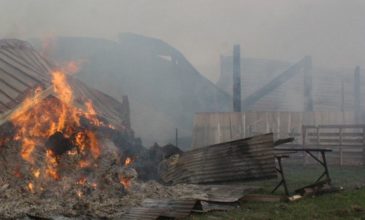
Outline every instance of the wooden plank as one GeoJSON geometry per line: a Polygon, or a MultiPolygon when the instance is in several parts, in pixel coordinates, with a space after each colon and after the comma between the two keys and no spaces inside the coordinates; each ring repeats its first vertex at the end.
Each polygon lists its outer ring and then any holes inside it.
{"type": "Polygon", "coordinates": [[[244,201],[248,201],[265,202],[281,202],[286,201],[289,199],[285,196],[281,195],[275,195],[257,194],[249,194],[245,196],[240,200],[244,201]]]}

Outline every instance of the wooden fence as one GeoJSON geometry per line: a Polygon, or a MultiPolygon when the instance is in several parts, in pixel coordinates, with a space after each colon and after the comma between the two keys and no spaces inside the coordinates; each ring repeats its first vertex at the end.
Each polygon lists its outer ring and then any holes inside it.
{"type": "Polygon", "coordinates": [[[225,112],[221,113],[198,113],[195,115],[193,133],[192,148],[197,148],[252,136],[272,132],[275,139],[294,137],[296,138],[295,142],[299,144],[303,144],[302,135],[302,129],[303,125],[311,125],[315,126],[320,125],[343,125],[364,124],[365,121],[356,119],[354,112],[233,112],[225,112]]]}
{"type": "MultiPolygon", "coordinates": [[[[311,147],[328,148],[334,151],[328,154],[327,162],[333,164],[346,165],[365,165],[365,125],[328,125],[310,126],[306,125],[308,126],[303,126],[303,147],[311,147]]],[[[304,163],[310,163],[308,155],[304,155],[304,163]]]]}
{"type": "MultiPolygon", "coordinates": [[[[291,137],[295,138],[293,145],[304,147],[321,147],[333,149],[333,152],[328,154],[329,163],[343,165],[365,165],[365,154],[364,150],[365,142],[365,123],[362,117],[357,120],[354,112],[244,112],[240,113],[197,113],[194,120],[193,139],[192,147],[197,148],[266,133],[273,132],[276,139],[291,137]]],[[[297,162],[311,163],[311,160],[304,154],[297,154],[292,156],[290,161],[297,162]]]]}

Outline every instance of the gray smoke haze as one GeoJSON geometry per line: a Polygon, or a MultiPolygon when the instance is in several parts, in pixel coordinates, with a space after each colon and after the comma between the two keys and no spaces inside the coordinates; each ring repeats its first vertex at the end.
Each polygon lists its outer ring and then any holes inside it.
{"type": "Polygon", "coordinates": [[[119,32],[132,32],[162,39],[183,52],[186,56],[205,76],[214,81],[218,79],[219,67],[219,54],[230,54],[233,43],[240,43],[244,56],[296,61],[305,55],[312,55],[314,64],[333,67],[342,66],[352,67],[356,65],[365,66],[365,0],[229,0],[225,1],[221,0],[0,0],[0,38],[13,37],[24,39],[33,37],[46,38],[55,35],[100,37],[108,39],[116,39],[119,32]]]}

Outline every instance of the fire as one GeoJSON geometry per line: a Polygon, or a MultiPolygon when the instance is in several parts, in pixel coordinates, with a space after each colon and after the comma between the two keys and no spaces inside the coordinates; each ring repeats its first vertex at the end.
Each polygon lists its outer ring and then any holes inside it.
{"type": "Polygon", "coordinates": [[[77,189],[76,194],[80,199],[83,195],[82,191],[78,190],[77,189]]]}
{"type": "Polygon", "coordinates": [[[90,162],[89,161],[81,160],[79,162],[79,167],[81,168],[85,168],[90,166],[90,162]]]}
{"type": "Polygon", "coordinates": [[[46,155],[46,171],[47,175],[55,180],[59,180],[60,178],[59,174],[58,176],[57,167],[58,163],[56,158],[54,154],[51,150],[47,150],[46,155]]]}
{"type": "Polygon", "coordinates": [[[85,184],[87,181],[86,177],[84,177],[80,178],[77,182],[77,184],[81,185],[85,185],[85,184]]]}
{"type": "Polygon", "coordinates": [[[30,139],[24,138],[23,143],[23,148],[21,152],[21,155],[23,159],[31,163],[34,163],[34,161],[31,155],[35,148],[35,141],[30,139]]]}
{"type": "Polygon", "coordinates": [[[69,84],[67,83],[66,76],[63,72],[56,71],[52,73],[53,80],[52,78],[52,80],[54,92],[55,92],[62,103],[61,106],[61,111],[59,115],[59,118],[58,123],[56,127],[58,131],[62,131],[64,129],[67,117],[71,116],[74,122],[79,126],[79,118],[77,115],[77,111],[75,111],[75,110],[70,112],[70,107],[68,106],[71,106],[73,101],[73,93],[71,88],[69,84]]]}
{"type": "Polygon", "coordinates": [[[100,150],[98,141],[95,134],[93,132],[89,131],[87,133],[88,138],[89,136],[90,144],[90,149],[92,153],[92,155],[95,159],[99,157],[100,155],[100,150]]]}
{"type": "Polygon", "coordinates": [[[41,173],[40,170],[41,169],[36,169],[33,171],[33,175],[35,178],[39,178],[41,173]]]}
{"type": "MultiPolygon", "coordinates": [[[[131,184],[132,177],[128,175],[123,175],[125,174],[119,176],[120,185],[121,183],[124,187],[126,189],[130,188],[131,184]]],[[[127,157],[124,162],[124,166],[127,167],[131,165],[133,161],[131,157],[127,157]]]]}
{"type": "Polygon", "coordinates": [[[124,187],[126,189],[130,188],[131,184],[131,179],[123,176],[121,177],[120,178],[120,182],[124,187]]]}
{"type": "Polygon", "coordinates": [[[34,186],[32,182],[29,182],[27,186],[28,190],[33,193],[35,192],[34,186]]]}
{"type": "MultiPolygon", "coordinates": [[[[52,86],[48,88],[37,87],[22,103],[11,115],[10,119],[14,126],[16,132],[13,137],[13,140],[19,142],[21,146],[20,152],[20,156],[24,161],[30,165],[30,175],[36,179],[59,180],[62,178],[59,171],[59,160],[60,154],[67,152],[65,155],[78,159],[77,166],[82,169],[88,167],[97,166],[96,162],[101,153],[100,144],[96,132],[87,126],[81,124],[82,119],[86,119],[90,125],[97,127],[104,126],[109,128],[112,126],[99,120],[96,109],[95,109],[91,100],[87,100],[81,105],[74,105],[74,101],[75,97],[72,88],[68,82],[68,78],[64,71],[69,72],[77,72],[79,64],[76,62],[70,62],[65,67],[51,73],[52,79],[52,86]],[[60,146],[50,141],[50,136],[57,134],[56,141],[60,136],[64,139],[70,140],[70,146],[64,146],[61,142],[60,146]]],[[[26,187],[32,192],[34,191],[34,184],[30,181],[26,187]]],[[[86,179],[75,182],[76,184],[85,183],[86,179]]],[[[20,172],[16,176],[23,176],[20,172]]]]}
{"type": "Polygon", "coordinates": [[[132,162],[132,159],[129,157],[127,157],[124,164],[125,166],[129,166],[132,162]]]}

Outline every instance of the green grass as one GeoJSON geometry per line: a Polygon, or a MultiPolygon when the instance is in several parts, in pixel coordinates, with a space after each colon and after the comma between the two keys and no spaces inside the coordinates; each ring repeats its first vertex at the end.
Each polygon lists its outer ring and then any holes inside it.
{"type": "MultiPolygon", "coordinates": [[[[357,187],[365,184],[365,167],[334,167],[330,166],[330,171],[331,177],[335,186],[343,186],[344,190],[340,192],[322,195],[317,197],[307,198],[294,202],[289,203],[283,202],[278,203],[260,202],[245,202],[241,203],[241,208],[227,212],[215,212],[204,214],[195,214],[188,219],[192,220],[235,219],[239,220],[244,219],[334,219],[365,219],[365,188],[355,189],[357,187]]],[[[297,166],[293,167],[285,166],[286,174],[290,191],[310,183],[318,177],[321,173],[321,169],[316,166],[297,166]]],[[[269,193],[275,183],[272,181],[260,182],[263,189],[261,193],[269,193]]],[[[259,183],[247,183],[247,185],[259,183]]]]}

